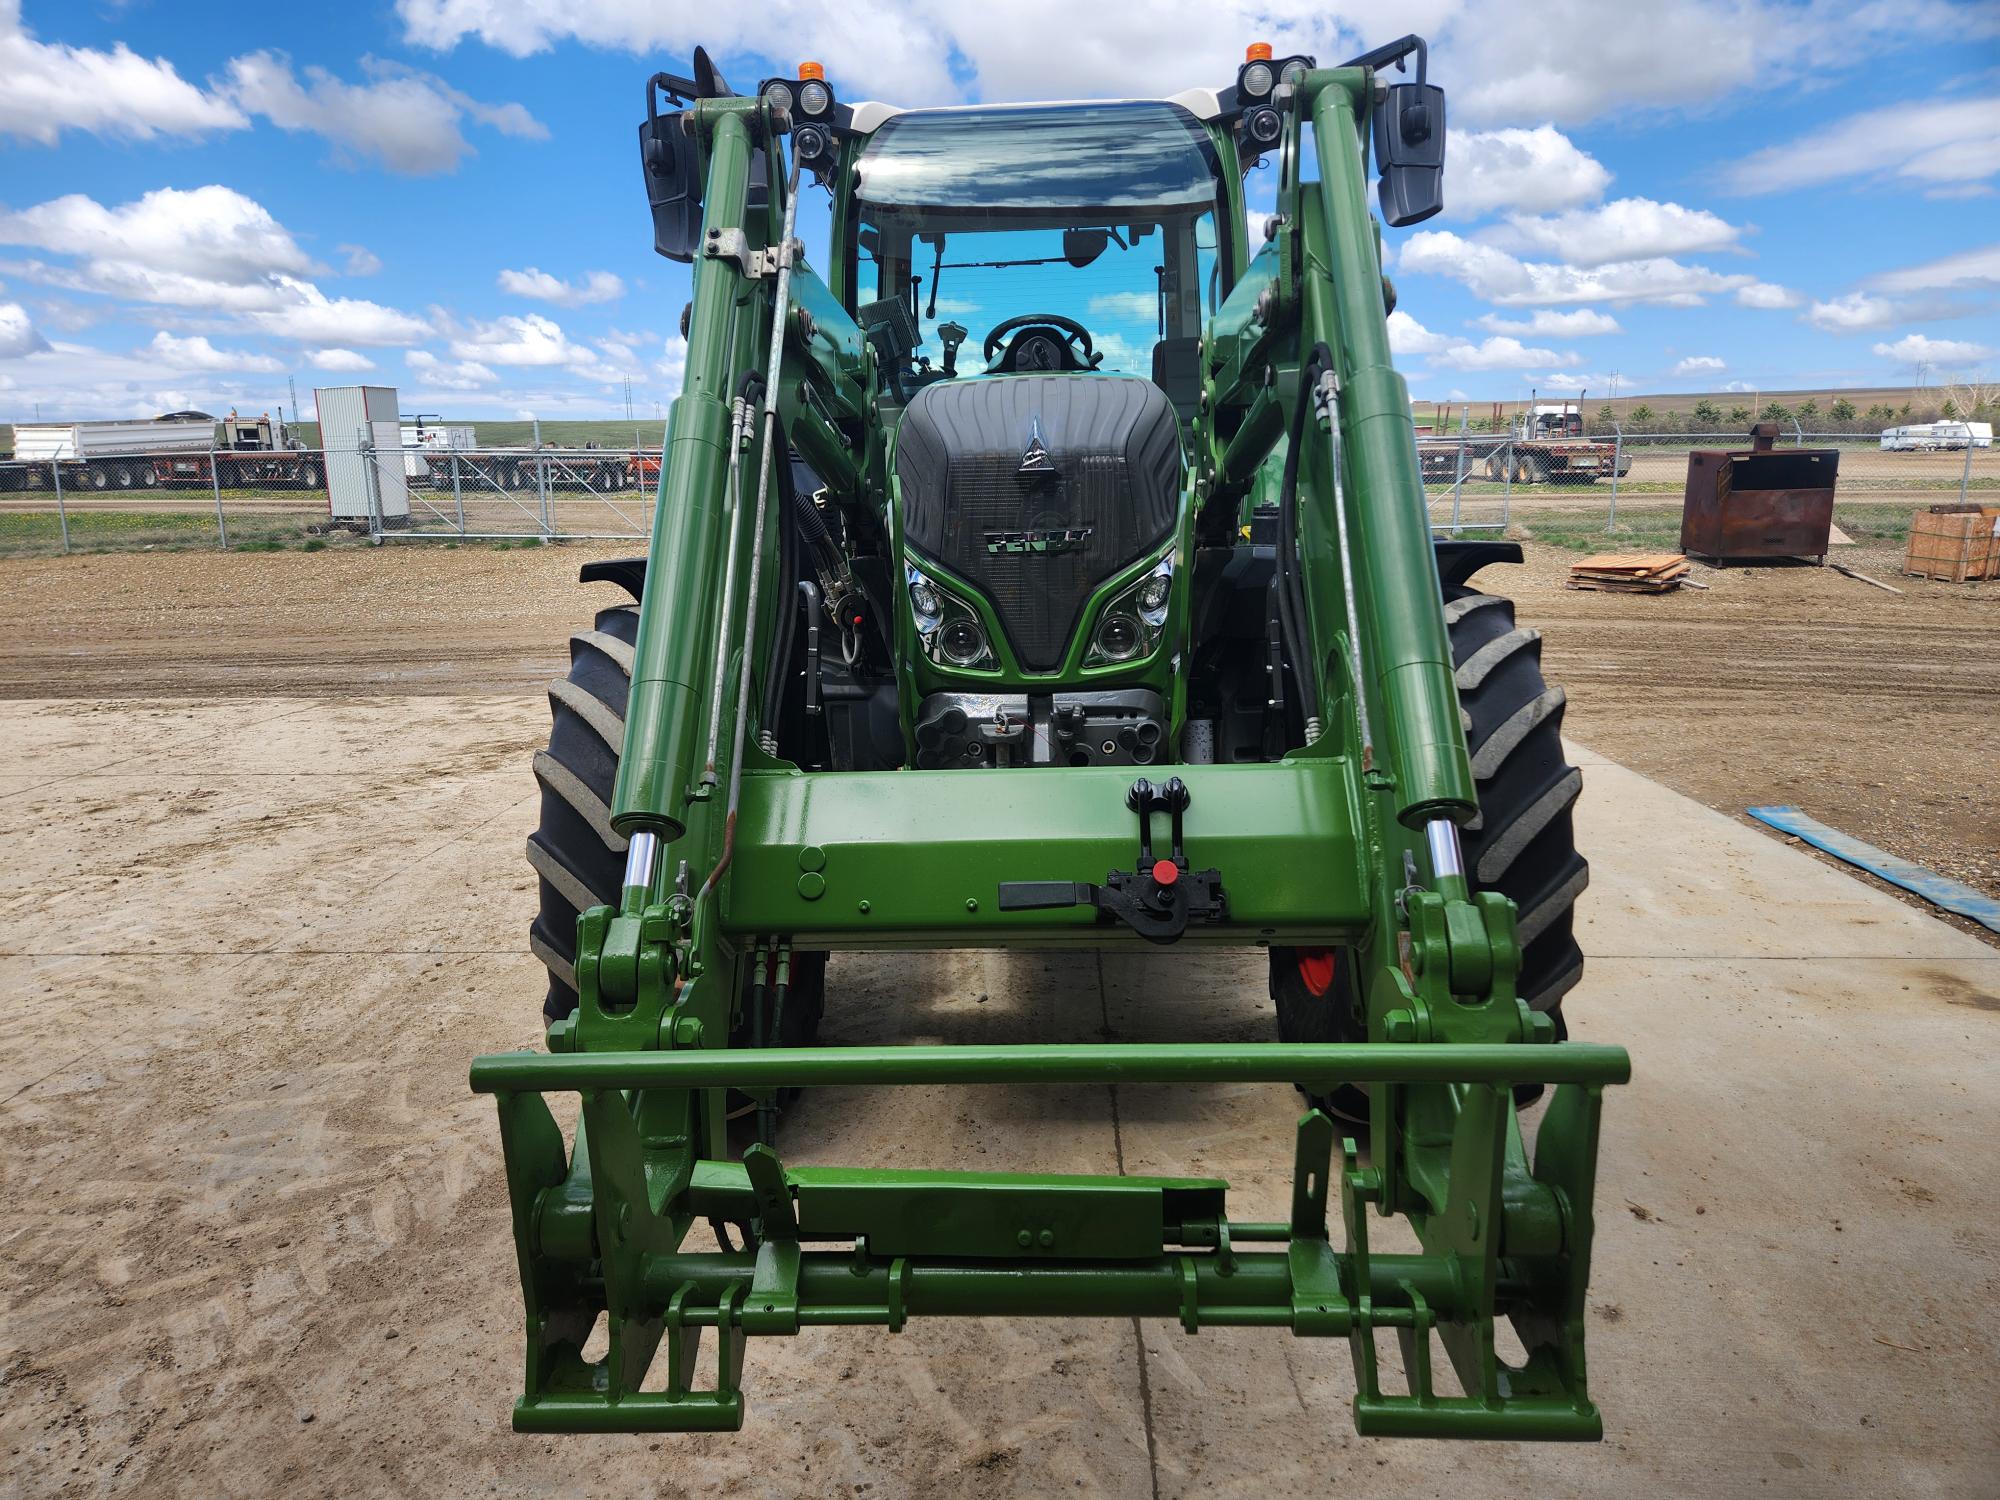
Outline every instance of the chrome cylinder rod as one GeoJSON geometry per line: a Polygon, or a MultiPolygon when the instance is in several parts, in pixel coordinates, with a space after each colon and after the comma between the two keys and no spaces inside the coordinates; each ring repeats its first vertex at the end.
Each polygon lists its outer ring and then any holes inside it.
{"type": "Polygon", "coordinates": [[[740,394],[732,400],[725,504],[730,512],[730,533],[726,557],[722,608],[716,625],[717,641],[708,718],[708,739],[701,784],[708,788],[716,785],[724,690],[732,641],[732,627],[742,523],[742,507],[739,500],[741,452],[748,427],[748,405],[740,394]]]}

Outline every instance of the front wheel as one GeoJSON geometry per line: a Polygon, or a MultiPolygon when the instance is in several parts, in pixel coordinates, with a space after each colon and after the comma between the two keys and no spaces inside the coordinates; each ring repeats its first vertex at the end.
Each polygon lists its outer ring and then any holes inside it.
{"type": "MultiPolygon", "coordinates": [[[[619,900],[627,841],[610,828],[610,808],[622,748],[639,621],[637,606],[626,604],[598,610],[592,628],[571,637],[569,672],[548,685],[552,724],[548,747],[534,756],[533,771],[542,793],[538,826],[527,842],[527,859],[538,880],[539,907],[529,929],[529,948],[548,974],[542,1017],[550,1023],[568,1016],[578,1005],[574,967],[577,918],[582,909],[619,900]]],[[[826,952],[794,950],[789,985],[782,1013],[774,1016],[775,1000],[768,995],[762,1021],[754,1013],[746,990],[731,1029],[730,1045],[808,1046],[815,1042],[824,1008],[826,952]]]]}
{"type": "MultiPolygon", "coordinates": [[[[1573,932],[1574,905],[1588,883],[1588,865],[1576,849],[1572,813],[1582,785],[1581,771],[1567,762],[1560,736],[1566,696],[1542,677],[1540,631],[1516,625],[1513,603],[1502,597],[1459,586],[1447,591],[1444,610],[1453,656],[1458,696],[1480,803],[1479,817],[1461,832],[1464,859],[1473,890],[1498,890],[1515,901],[1522,958],[1517,991],[1535,1010],[1551,1015],[1559,1039],[1567,1035],[1561,1001],[1581,978],[1584,958],[1573,932]]],[[[1365,1012],[1354,984],[1356,965],[1349,950],[1272,948],[1269,980],[1281,1038],[1288,1041],[1365,1041],[1365,1012]]],[[[1366,1118],[1364,1091],[1345,1084],[1316,1103],[1349,1120],[1366,1118]]],[[[1524,1103],[1539,1094],[1539,1086],[1516,1091],[1524,1103]]]]}

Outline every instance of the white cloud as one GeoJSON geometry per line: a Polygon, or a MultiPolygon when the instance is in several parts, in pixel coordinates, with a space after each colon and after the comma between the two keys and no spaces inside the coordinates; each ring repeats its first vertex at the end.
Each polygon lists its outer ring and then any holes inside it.
{"type": "Polygon", "coordinates": [[[1474,217],[1497,211],[1527,214],[1548,213],[1596,201],[1610,184],[1611,173],[1549,123],[1535,127],[1451,132],[1446,155],[1445,212],[1452,217],[1474,217]]]}
{"type": "Polygon", "coordinates": [[[1991,357],[1994,351],[1986,346],[1967,341],[1933,339],[1913,332],[1892,343],[1878,343],[1872,346],[1873,353],[1898,364],[1915,368],[1930,366],[1975,363],[1991,357]]]}
{"type": "Polygon", "coordinates": [[[1734,300],[1741,306],[1762,309],[1785,309],[1797,306],[1802,299],[1796,292],[1775,283],[1763,282],[1755,282],[1737,289],[1734,300]]]}
{"type": "Polygon", "coordinates": [[[1460,343],[1430,356],[1431,363],[1439,367],[1464,371],[1524,370],[1540,365],[1572,365],[1582,362],[1574,353],[1559,353],[1550,349],[1524,346],[1517,338],[1495,335],[1476,344],[1460,343]]]}
{"type": "Polygon", "coordinates": [[[1546,253],[1569,265],[1593,266],[1731,249],[1742,231],[1710,212],[1635,196],[1547,217],[1509,216],[1505,224],[1483,232],[1480,240],[1515,251],[1546,253]]]}
{"type": "Polygon", "coordinates": [[[25,245],[71,258],[69,265],[28,262],[16,268],[52,285],[149,304],[209,311],[244,330],[315,343],[405,343],[429,331],[423,320],[368,300],[327,297],[307,276],[320,270],[285,229],[261,205],[228,187],[210,185],[190,190],[158,189],[122,206],[108,207],[82,194],[72,194],[17,212],[0,211],[0,244],[25,245]]]}
{"type": "Polygon", "coordinates": [[[483,363],[467,360],[452,365],[423,349],[412,349],[405,352],[405,364],[410,371],[441,389],[457,391],[472,391],[497,383],[500,377],[483,363]]]}
{"type": "Polygon", "coordinates": [[[687,347],[686,340],[676,334],[670,336],[664,343],[661,357],[655,364],[654,368],[662,378],[665,391],[668,395],[678,395],[684,382],[687,347]]]}
{"type": "Polygon", "coordinates": [[[335,372],[360,372],[375,369],[375,362],[357,351],[338,347],[315,350],[307,356],[307,363],[318,369],[335,372]]]}
{"type": "Polygon", "coordinates": [[[1722,358],[1710,356],[1691,356],[1682,358],[1673,368],[1672,374],[1677,377],[1706,376],[1718,374],[1727,368],[1726,363],[1722,358]]]}
{"type": "Polygon", "coordinates": [[[1623,331],[1620,324],[1610,315],[1586,307],[1566,312],[1542,308],[1531,311],[1524,320],[1507,319],[1496,314],[1486,314],[1475,320],[1479,326],[1495,333],[1552,337],[1582,337],[1615,334],[1623,331]]]}
{"type": "Polygon", "coordinates": [[[1788,191],[1854,177],[1887,177],[1938,184],[1977,182],[2000,171],[2000,97],[1919,102],[1903,101],[1854,115],[1789,142],[1761,149],[1722,174],[1726,189],[1741,194],[1763,194],[1788,191]]]}
{"type": "Polygon", "coordinates": [[[1724,392],[1741,394],[1746,393],[1755,394],[1760,388],[1751,383],[1738,380],[1732,380],[1723,387],[1724,392]]]}
{"type": "Polygon", "coordinates": [[[418,175],[452,171],[472,149],[460,125],[468,117],[511,136],[545,139],[548,131],[519,104],[492,106],[477,102],[431,75],[371,58],[363,58],[363,69],[373,75],[369,83],[349,83],[316,66],[307,66],[302,84],[284,54],[262,50],[232,59],[221,91],[245,111],[263,116],[284,130],[316,132],[352,158],[374,160],[396,172],[418,175]]]}
{"type": "Polygon", "coordinates": [[[192,335],[182,338],[161,329],[144,349],[146,353],[168,368],[193,371],[231,371],[245,373],[277,373],[284,367],[274,358],[238,350],[218,349],[203,335],[192,335]]]}
{"type": "Polygon", "coordinates": [[[1459,337],[1432,331],[1400,309],[1389,315],[1388,326],[1392,353],[1427,359],[1435,367],[1464,371],[1523,370],[1536,365],[1548,364],[1561,365],[1579,363],[1577,356],[1543,348],[1529,348],[1513,337],[1491,336],[1476,344],[1459,337]]]}
{"type": "Polygon", "coordinates": [[[1156,325],[1160,300],[1155,293],[1139,291],[1125,291],[1099,294],[1090,298],[1087,307],[1089,314],[1096,318],[1124,321],[1139,321],[1156,325]]]}
{"type": "Polygon", "coordinates": [[[143,273],[161,273],[219,284],[243,284],[274,273],[307,274],[316,268],[293,238],[260,204],[227,187],[211,185],[189,190],[159,188],[117,208],[108,208],[84,194],[69,194],[18,212],[0,212],[0,242],[85,258],[89,263],[127,265],[143,273]]]}
{"type": "Polygon", "coordinates": [[[558,323],[537,313],[523,316],[507,315],[488,322],[477,321],[454,333],[450,347],[455,356],[503,366],[562,366],[584,357],[587,351],[570,341],[558,323]]]}
{"type": "Polygon", "coordinates": [[[1400,263],[1401,271],[1441,275],[1460,281],[1483,300],[1505,306],[1562,303],[1649,303],[1682,306],[1700,305],[1708,294],[1732,291],[1755,280],[1750,276],[1722,274],[1666,258],[1652,258],[1585,268],[1552,263],[1523,261],[1497,247],[1473,241],[1447,231],[1417,231],[1404,242],[1400,263]]]}
{"type": "Polygon", "coordinates": [[[2000,286],[2000,242],[1914,266],[1882,274],[1872,279],[1871,284],[1887,291],[1935,291],[1964,286],[2000,286]]]}
{"type": "Polygon", "coordinates": [[[344,273],[351,276],[366,276],[378,273],[382,268],[382,260],[365,247],[353,244],[341,244],[336,247],[345,257],[344,273]]]}
{"type": "Polygon", "coordinates": [[[46,350],[49,346],[33,324],[25,308],[16,302],[0,303],[0,358],[16,358],[46,350]]]}
{"type": "Polygon", "coordinates": [[[523,270],[502,269],[497,281],[501,290],[513,295],[547,301],[560,306],[573,307],[616,300],[625,290],[622,280],[610,271],[588,271],[579,282],[571,283],[531,266],[523,270]]]}
{"type": "Polygon", "coordinates": [[[274,307],[243,313],[238,322],[275,337],[320,345],[337,341],[375,346],[401,344],[431,331],[424,319],[365,299],[329,298],[311,283],[279,278],[275,289],[284,295],[274,307]]]}
{"type": "Polygon", "coordinates": [[[0,133],[53,146],[64,130],[81,130],[122,140],[150,140],[160,135],[189,136],[245,127],[249,121],[233,104],[184,80],[168,60],[140,57],[121,42],[110,51],[39,42],[21,25],[19,0],[0,1],[0,133]]]}
{"type": "Polygon", "coordinates": [[[1857,291],[1839,298],[1813,302],[1805,315],[1805,320],[1823,331],[1839,333],[1856,332],[1885,327],[1895,320],[1898,312],[1892,303],[1857,291]]]}

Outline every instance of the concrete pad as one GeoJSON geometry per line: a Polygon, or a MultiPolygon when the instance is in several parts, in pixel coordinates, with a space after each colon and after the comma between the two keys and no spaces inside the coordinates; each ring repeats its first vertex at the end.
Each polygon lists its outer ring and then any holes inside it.
{"type": "MultiPolygon", "coordinates": [[[[2000,1466],[1994,1286],[2000,1189],[1990,1147],[2000,953],[1762,835],[1612,766],[1591,766],[1578,822],[1595,877],[1580,912],[1592,967],[1566,1005],[1575,1036],[1629,1045],[1636,1079],[1607,1100],[1590,1349],[1608,1442],[1587,1448],[1391,1443],[1353,1437],[1345,1345],[1124,1322],[914,1323],[905,1334],[828,1329],[751,1345],[746,1432],[731,1437],[538,1441],[504,1431],[519,1371],[520,1313],[491,1106],[464,1089],[473,1053],[534,1044],[542,975],[520,941],[534,897],[518,851],[535,814],[525,757],[546,712],[537,699],[247,701],[101,716],[89,704],[26,706],[53,783],[0,790],[0,1124],[0,1362],[9,1372],[0,1433],[24,1491],[313,1492],[368,1452],[376,1489],[427,1493],[812,1495],[1289,1494],[1615,1495],[1876,1493],[1983,1498],[2000,1466]],[[64,757],[110,740],[125,766],[63,775],[64,757]]],[[[1288,1088],[819,1090],[788,1116],[781,1148],[794,1161],[1224,1175],[1239,1217],[1283,1216],[1298,1099],[1288,1088]]],[[[984,953],[837,957],[825,1033],[829,1043],[1255,1039],[1273,1034],[1259,952],[984,953]]]]}

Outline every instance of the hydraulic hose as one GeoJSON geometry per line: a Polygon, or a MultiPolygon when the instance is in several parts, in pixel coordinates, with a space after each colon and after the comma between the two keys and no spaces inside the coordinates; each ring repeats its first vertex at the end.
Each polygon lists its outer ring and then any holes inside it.
{"type": "Polygon", "coordinates": [[[1301,452],[1306,435],[1312,385],[1318,367],[1331,364],[1330,351],[1322,344],[1316,345],[1300,368],[1298,389],[1282,475],[1277,553],[1277,577],[1280,625],[1286,655],[1293,665],[1294,677],[1303,713],[1309,725],[1319,723],[1320,709],[1315,658],[1310,654],[1306,615],[1298,575],[1298,487],[1301,452]]]}

